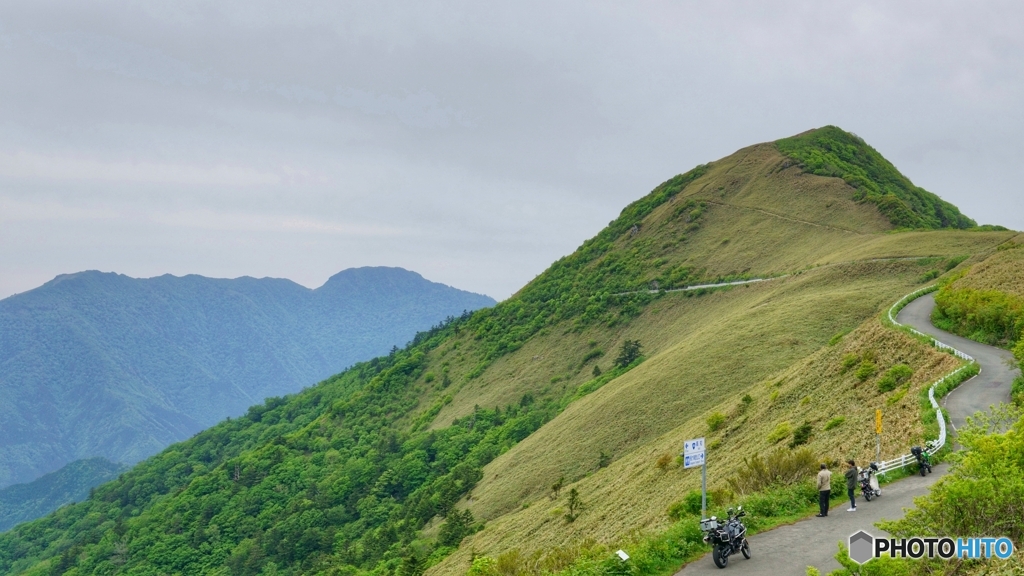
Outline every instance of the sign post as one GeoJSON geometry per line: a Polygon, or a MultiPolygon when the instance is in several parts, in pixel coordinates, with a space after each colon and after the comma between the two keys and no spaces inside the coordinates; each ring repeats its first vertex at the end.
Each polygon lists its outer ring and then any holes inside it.
{"type": "Polygon", "coordinates": [[[876,409],[875,421],[876,437],[876,462],[880,462],[880,440],[882,432],[882,413],[881,409],[876,409]]]}
{"type": "Polygon", "coordinates": [[[706,464],[705,441],[704,437],[695,439],[684,441],[684,448],[683,457],[684,469],[698,466],[702,466],[702,507],[701,509],[702,519],[706,518],[707,499],[706,478],[706,464]]]}

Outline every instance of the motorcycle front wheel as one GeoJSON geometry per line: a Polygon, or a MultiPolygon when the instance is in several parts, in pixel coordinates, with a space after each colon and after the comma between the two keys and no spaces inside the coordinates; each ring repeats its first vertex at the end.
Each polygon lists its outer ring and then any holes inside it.
{"type": "Polygon", "coordinates": [[[726,550],[726,545],[716,545],[713,550],[713,559],[716,566],[721,569],[726,567],[728,563],[728,553],[726,550]]]}
{"type": "Polygon", "coordinates": [[[745,538],[741,548],[742,555],[747,559],[751,559],[751,554],[750,550],[749,543],[745,538]]]}
{"type": "Polygon", "coordinates": [[[923,478],[926,474],[926,470],[924,466],[922,466],[924,465],[920,466],[920,474],[923,478]]]}
{"type": "Polygon", "coordinates": [[[865,491],[864,490],[863,495],[866,501],[870,501],[872,497],[872,492],[870,491],[865,491]]]}

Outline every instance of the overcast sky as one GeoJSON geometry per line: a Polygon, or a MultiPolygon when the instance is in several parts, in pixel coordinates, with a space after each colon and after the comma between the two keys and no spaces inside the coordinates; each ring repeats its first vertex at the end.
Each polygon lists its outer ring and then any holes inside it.
{"type": "Polygon", "coordinates": [[[909,177],[979,221],[1024,230],[1024,129],[1024,5],[1019,3],[907,2],[509,2],[235,2],[35,1],[0,4],[0,297],[31,289],[59,274],[94,268],[138,277],[194,273],[217,277],[282,276],[314,288],[343,268],[372,265],[402,266],[440,282],[503,299],[600,230],[627,204],[671,176],[744,147],[831,123],[862,136],[909,177]]]}

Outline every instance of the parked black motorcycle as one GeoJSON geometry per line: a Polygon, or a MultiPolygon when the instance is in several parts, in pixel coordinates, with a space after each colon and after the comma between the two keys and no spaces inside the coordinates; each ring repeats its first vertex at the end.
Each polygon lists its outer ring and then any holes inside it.
{"type": "Polygon", "coordinates": [[[932,470],[929,454],[919,446],[915,446],[911,448],[911,453],[915,458],[919,466],[919,470],[922,477],[926,475],[926,470],[929,474],[932,470]]]}
{"type": "Polygon", "coordinates": [[[879,469],[877,463],[871,462],[867,468],[860,470],[859,475],[859,481],[863,496],[867,502],[874,497],[880,496],[882,492],[880,488],[877,476],[879,469]]]}
{"type": "Polygon", "coordinates": [[[740,551],[746,559],[751,558],[749,544],[745,536],[747,529],[739,519],[746,514],[740,506],[735,514],[731,507],[728,511],[728,519],[721,523],[715,516],[701,521],[701,529],[705,532],[704,541],[712,546],[712,555],[715,565],[719,568],[725,568],[728,563],[729,556],[740,551]]]}

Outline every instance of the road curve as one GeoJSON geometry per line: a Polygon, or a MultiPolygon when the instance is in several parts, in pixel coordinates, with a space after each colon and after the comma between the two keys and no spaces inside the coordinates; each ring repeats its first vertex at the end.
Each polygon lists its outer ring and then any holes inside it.
{"type": "MultiPolygon", "coordinates": [[[[913,498],[925,492],[947,469],[946,465],[936,466],[934,473],[923,478],[915,475],[886,486],[881,498],[864,503],[858,494],[858,512],[845,512],[849,504],[844,503],[831,510],[827,518],[810,518],[754,536],[749,539],[753,557],[749,561],[740,556],[729,558],[728,574],[756,574],[803,575],[807,566],[815,566],[824,574],[842,567],[833,559],[838,550],[837,543],[846,540],[849,535],[863,529],[876,536],[886,536],[873,524],[879,520],[903,517],[904,508],[913,507],[913,498]]],[[[981,374],[962,384],[946,398],[944,404],[955,427],[962,426],[966,417],[995,403],[1009,401],[1009,391],[1015,372],[1004,360],[1013,357],[1009,352],[962,338],[935,328],[930,322],[931,312],[935,305],[933,295],[929,294],[911,302],[897,315],[898,322],[911,326],[974,357],[981,366],[981,374]]],[[[676,576],[691,576],[703,574],[727,574],[716,568],[708,554],[677,571],[676,576]]]]}
{"type": "Polygon", "coordinates": [[[974,357],[982,367],[979,375],[962,384],[944,399],[943,404],[949,413],[954,429],[963,426],[966,418],[995,404],[1010,402],[1010,393],[1012,382],[1018,372],[1013,363],[1013,355],[1007,350],[985,345],[944,331],[934,327],[930,320],[932,311],[935,307],[934,294],[928,294],[913,301],[901,310],[897,317],[899,323],[908,325],[974,357]]]}

